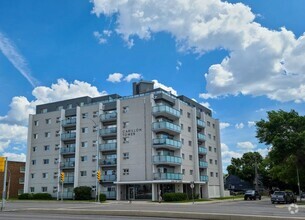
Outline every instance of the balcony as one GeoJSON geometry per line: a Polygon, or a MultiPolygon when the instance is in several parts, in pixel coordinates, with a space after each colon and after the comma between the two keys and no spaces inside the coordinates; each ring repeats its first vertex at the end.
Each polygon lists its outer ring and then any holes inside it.
{"type": "Polygon", "coordinates": [[[70,161],[66,162],[62,162],[61,164],[61,168],[64,169],[71,169],[75,167],[75,161],[70,161]]]}
{"type": "Polygon", "coordinates": [[[156,156],[153,156],[153,163],[156,164],[168,164],[177,165],[181,165],[182,161],[181,157],[173,156],[158,155],[154,155],[156,156]]]}
{"type": "Polygon", "coordinates": [[[170,139],[166,138],[156,138],[154,139],[153,140],[153,147],[156,148],[167,148],[172,150],[176,150],[180,149],[182,144],[181,143],[180,141],[170,139]]]}
{"type": "Polygon", "coordinates": [[[209,179],[207,175],[200,175],[200,181],[203,182],[208,182],[208,178],[209,179]]]}
{"type": "Polygon", "coordinates": [[[182,174],[180,173],[154,173],[154,180],[182,180],[182,174]]]}
{"type": "Polygon", "coordinates": [[[24,184],[24,177],[20,177],[19,180],[19,184],[24,184]]]}
{"type": "Polygon", "coordinates": [[[116,181],[116,175],[102,175],[101,178],[101,182],[112,182],[116,181]]]}
{"type": "Polygon", "coordinates": [[[117,147],[117,143],[105,143],[107,144],[102,144],[99,146],[99,150],[103,152],[112,151],[116,151],[117,147]]]}
{"type": "Polygon", "coordinates": [[[208,163],[206,161],[200,160],[199,161],[199,168],[207,168],[208,167],[208,163]]]}
{"type": "Polygon", "coordinates": [[[198,140],[201,141],[205,141],[206,140],[206,136],[204,134],[198,133],[197,136],[198,140]]]}
{"type": "Polygon", "coordinates": [[[25,166],[21,166],[20,169],[20,173],[25,173],[25,166]]]}
{"type": "Polygon", "coordinates": [[[164,105],[160,105],[158,106],[154,106],[152,109],[152,113],[155,117],[160,116],[164,116],[170,119],[174,120],[179,119],[180,115],[180,111],[169,106],[164,105]]]}
{"type": "Polygon", "coordinates": [[[68,176],[64,178],[64,184],[73,184],[74,182],[74,176],[68,176]]]}
{"type": "Polygon", "coordinates": [[[62,133],[61,136],[62,141],[74,140],[76,137],[76,132],[70,132],[68,133],[62,133]]]}
{"type": "Polygon", "coordinates": [[[117,128],[115,127],[110,127],[112,128],[108,128],[100,129],[99,134],[100,132],[100,136],[105,137],[112,136],[116,136],[117,132],[117,128]]]}
{"type": "Polygon", "coordinates": [[[116,199],[116,191],[102,191],[101,193],[106,195],[106,198],[109,199],[116,199]]]}
{"type": "Polygon", "coordinates": [[[61,125],[64,127],[69,127],[76,126],[76,118],[68,118],[70,119],[66,119],[62,120],[61,125]]]}
{"type": "Polygon", "coordinates": [[[205,122],[203,120],[197,119],[197,127],[200,128],[205,128],[205,122]]]}
{"type": "Polygon", "coordinates": [[[69,147],[62,147],[61,150],[61,154],[67,155],[68,154],[74,154],[75,152],[75,144],[72,144],[74,145],[70,145],[69,147]]]}
{"type": "Polygon", "coordinates": [[[116,166],[117,162],[117,159],[115,158],[113,159],[100,159],[99,161],[99,165],[103,166],[104,167],[112,166],[116,166]]]}
{"type": "Polygon", "coordinates": [[[199,146],[198,149],[198,153],[201,154],[206,155],[207,153],[207,148],[202,146],[199,146]]]}
{"type": "Polygon", "coordinates": [[[100,115],[100,120],[101,122],[105,122],[116,121],[117,119],[117,112],[110,112],[112,113],[107,113],[100,115]]]}
{"type": "Polygon", "coordinates": [[[152,128],[154,132],[164,132],[174,135],[180,134],[181,130],[181,127],[178,125],[174,124],[170,122],[164,121],[160,121],[162,122],[155,122],[152,124],[152,128]]]}

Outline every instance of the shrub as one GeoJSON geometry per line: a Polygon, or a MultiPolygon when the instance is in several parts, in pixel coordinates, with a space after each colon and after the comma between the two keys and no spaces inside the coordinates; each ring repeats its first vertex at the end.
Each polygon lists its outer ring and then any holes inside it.
{"type": "Polygon", "coordinates": [[[20,194],[18,197],[19,200],[28,200],[33,199],[33,194],[31,193],[22,193],[24,194],[20,194]]]}
{"type": "Polygon", "coordinates": [[[163,200],[167,202],[176,201],[182,201],[187,199],[187,195],[184,193],[165,193],[163,196],[163,200]]]}
{"type": "Polygon", "coordinates": [[[38,200],[52,200],[52,198],[51,194],[47,193],[35,193],[37,194],[33,194],[33,199],[38,200]]]}
{"type": "Polygon", "coordinates": [[[106,195],[101,193],[99,196],[101,202],[106,201],[106,195]]]}
{"type": "Polygon", "coordinates": [[[85,186],[81,186],[74,188],[75,198],[75,200],[90,200],[91,198],[91,187],[85,186]]]}

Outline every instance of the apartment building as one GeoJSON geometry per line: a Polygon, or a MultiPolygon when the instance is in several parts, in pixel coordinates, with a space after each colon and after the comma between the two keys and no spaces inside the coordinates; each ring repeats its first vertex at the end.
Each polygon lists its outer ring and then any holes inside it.
{"type": "Polygon", "coordinates": [[[185,96],[175,96],[159,88],[153,89],[153,82],[142,81],[133,84],[133,96],[122,96],[115,94],[95,98],[83,97],[36,106],[36,115],[30,115],[29,124],[27,159],[24,191],[33,193],[42,192],[47,192],[58,198],[73,199],[73,189],[78,186],[91,186],[93,198],[98,192],[106,194],[108,199],[127,200],[146,199],[156,201],[166,192],[184,192],[190,194],[192,185],[195,194],[202,198],[221,197],[224,193],[219,128],[219,120],[212,118],[212,111],[185,96]],[[61,172],[65,172],[65,178],[62,185],[59,177],[61,172]],[[97,171],[101,171],[101,180],[97,181],[96,175],[97,171]]]}

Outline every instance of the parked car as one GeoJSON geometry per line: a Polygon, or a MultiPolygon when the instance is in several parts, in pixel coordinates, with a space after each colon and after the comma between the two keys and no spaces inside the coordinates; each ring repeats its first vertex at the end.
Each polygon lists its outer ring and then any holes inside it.
{"type": "Polygon", "coordinates": [[[280,203],[292,203],[296,201],[296,199],[295,195],[291,192],[279,191],[275,191],[271,196],[271,203],[274,204],[275,202],[280,203]]]}
{"type": "Polygon", "coordinates": [[[247,190],[244,195],[244,200],[248,200],[248,199],[252,200],[256,200],[257,199],[261,200],[261,196],[258,191],[254,190],[247,190]]]}
{"type": "Polygon", "coordinates": [[[305,192],[302,192],[301,195],[301,199],[305,199],[305,192]]]}

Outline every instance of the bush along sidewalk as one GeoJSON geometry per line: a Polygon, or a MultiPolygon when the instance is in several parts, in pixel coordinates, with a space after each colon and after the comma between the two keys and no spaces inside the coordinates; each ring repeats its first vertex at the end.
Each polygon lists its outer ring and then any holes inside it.
{"type": "Polygon", "coordinates": [[[165,193],[163,196],[163,200],[166,202],[181,201],[187,200],[187,195],[184,193],[165,193]]]}
{"type": "Polygon", "coordinates": [[[46,193],[35,193],[37,194],[31,193],[24,193],[18,196],[19,201],[20,200],[51,200],[53,199],[51,195],[52,194],[46,193]]]}

